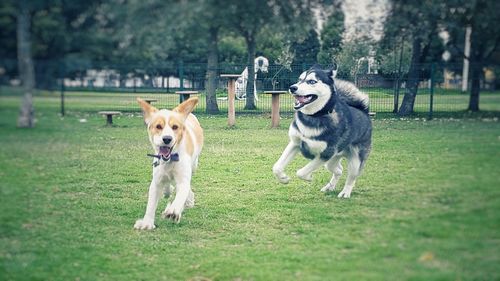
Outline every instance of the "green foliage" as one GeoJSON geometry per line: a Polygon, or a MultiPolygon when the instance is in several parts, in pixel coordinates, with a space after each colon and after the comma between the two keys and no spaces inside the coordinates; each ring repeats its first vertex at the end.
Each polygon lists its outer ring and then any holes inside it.
{"type": "MultiPolygon", "coordinates": [[[[178,61],[202,63],[206,61],[207,51],[208,30],[213,28],[217,29],[221,45],[220,54],[222,62],[246,62],[248,53],[242,51],[241,39],[250,33],[256,45],[256,51],[274,61],[279,56],[283,42],[295,42],[297,37],[302,39],[312,24],[310,7],[301,5],[301,1],[252,1],[233,3],[217,0],[179,1],[170,1],[108,0],[104,1],[92,0],[87,2],[39,0],[30,2],[33,13],[32,22],[33,54],[35,60],[54,60],[64,58],[72,65],[87,65],[91,62],[114,64],[124,64],[123,74],[134,70],[125,68],[127,63],[142,63],[151,65],[159,61],[178,61]],[[302,17],[294,17],[299,12],[302,17]]],[[[2,58],[16,58],[16,26],[17,3],[11,0],[0,3],[1,42],[3,47],[0,54],[2,58]]],[[[310,60],[315,56],[304,55],[310,60]]]]}
{"type": "MultiPolygon", "coordinates": [[[[336,199],[336,193],[322,194],[319,190],[331,176],[324,170],[315,173],[313,183],[303,182],[294,177],[288,185],[279,185],[271,172],[272,165],[286,145],[288,118],[282,119],[282,128],[275,130],[269,129],[269,119],[258,116],[237,117],[237,128],[227,130],[225,117],[198,116],[205,131],[206,141],[199,168],[193,179],[197,206],[184,212],[183,221],[178,225],[159,219],[156,231],[142,232],[132,230],[133,222],[144,213],[151,172],[151,160],[145,155],[151,150],[141,116],[128,114],[115,119],[116,127],[104,127],[104,118],[94,113],[83,113],[77,108],[93,106],[77,102],[71,116],[57,117],[58,99],[49,95],[35,99],[38,123],[36,129],[28,131],[14,128],[18,100],[14,98],[0,96],[0,222],[0,276],[5,280],[212,280],[322,280],[334,278],[341,280],[499,280],[500,247],[497,240],[500,215],[500,183],[497,175],[500,125],[498,121],[476,119],[468,120],[374,120],[374,150],[350,200],[336,199]]],[[[287,170],[291,175],[306,162],[300,155],[287,170]]]]}
{"type": "Polygon", "coordinates": [[[342,36],[345,30],[344,23],[344,16],[343,12],[339,9],[329,16],[326,23],[321,32],[321,49],[318,55],[318,62],[326,65],[331,64],[335,61],[335,57],[339,54],[341,50],[342,36]]]}
{"type": "Polygon", "coordinates": [[[320,44],[317,33],[314,29],[310,29],[307,33],[307,35],[302,41],[298,41],[294,42],[291,46],[295,54],[295,58],[294,63],[297,64],[303,63],[308,64],[313,64],[317,62],[317,59],[320,48],[320,44]]]}
{"type": "Polygon", "coordinates": [[[244,39],[241,37],[229,36],[225,36],[220,39],[219,45],[220,61],[223,62],[241,64],[246,64],[246,48],[244,39]]]}
{"type": "MultiPolygon", "coordinates": [[[[410,45],[416,40],[420,42],[421,50],[418,54],[413,54],[416,58],[415,63],[437,62],[441,60],[444,49],[444,42],[439,38],[438,34],[443,23],[446,12],[446,4],[443,2],[437,3],[433,1],[413,2],[394,0],[384,25],[384,33],[381,45],[383,50],[390,50],[395,42],[399,42],[403,39],[406,43],[410,45]]],[[[414,52],[412,48],[410,52],[414,52]]]]}
{"type": "Polygon", "coordinates": [[[470,26],[472,30],[471,37],[472,46],[471,53],[471,58],[475,62],[489,64],[491,58],[494,53],[499,51],[500,47],[500,26],[497,12],[500,8],[500,3],[497,1],[479,0],[473,1],[461,1],[455,0],[447,2],[448,10],[445,20],[446,29],[450,34],[448,46],[453,55],[454,59],[462,60],[463,56],[465,27],[470,26]]]}
{"type": "Polygon", "coordinates": [[[11,0],[9,1],[0,1],[0,45],[2,46],[0,49],[0,58],[17,58],[16,39],[16,17],[17,11],[13,1],[11,0]]]}
{"type": "Polygon", "coordinates": [[[356,38],[342,43],[342,48],[338,55],[334,58],[338,66],[338,76],[353,81],[357,73],[366,73],[367,68],[367,64],[360,64],[358,68],[358,60],[364,57],[368,57],[372,48],[373,44],[370,39],[364,38],[356,38]]]}
{"type": "Polygon", "coordinates": [[[406,41],[401,42],[401,39],[398,44],[393,44],[389,47],[382,49],[380,49],[377,57],[379,61],[379,70],[381,74],[393,76],[398,74],[400,70],[402,75],[406,74],[409,69],[411,58],[411,44],[406,41]],[[399,66],[401,62],[401,67],[399,66]]]}
{"type": "Polygon", "coordinates": [[[437,31],[438,23],[443,19],[445,10],[446,10],[444,2],[438,3],[434,1],[428,0],[418,2],[401,0],[391,0],[391,7],[384,25],[384,38],[400,38],[403,34],[407,40],[411,40],[415,38],[419,38],[425,42],[437,35],[437,31]]]}
{"type": "Polygon", "coordinates": [[[262,29],[258,35],[257,40],[257,56],[261,55],[267,58],[271,64],[276,62],[283,51],[284,46],[289,45],[289,39],[284,32],[277,32],[272,26],[262,29]]]}

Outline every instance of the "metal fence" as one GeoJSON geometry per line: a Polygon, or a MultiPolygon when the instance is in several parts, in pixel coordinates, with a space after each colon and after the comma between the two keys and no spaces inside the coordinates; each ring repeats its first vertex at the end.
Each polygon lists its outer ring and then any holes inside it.
{"type": "MultiPolygon", "coordinates": [[[[207,65],[203,63],[182,63],[166,62],[153,65],[108,63],[99,63],[84,61],[38,61],[34,64],[37,88],[48,90],[53,96],[64,97],[65,112],[106,110],[137,111],[136,97],[152,98],[158,101],[154,104],[161,108],[172,108],[179,103],[179,96],[174,93],[179,90],[199,90],[200,103],[196,110],[200,112],[205,112],[205,92],[207,65]]],[[[420,84],[414,107],[415,111],[422,113],[430,112],[432,106],[433,113],[464,111],[467,107],[470,93],[460,91],[462,70],[461,65],[427,64],[420,66],[421,70],[420,84]]],[[[381,113],[396,112],[400,105],[406,92],[406,78],[404,74],[383,75],[372,73],[368,74],[351,71],[351,77],[341,77],[354,83],[363,91],[369,95],[371,111],[381,113]]],[[[235,103],[236,113],[266,113],[271,111],[271,97],[262,93],[271,90],[287,90],[289,86],[295,82],[300,74],[311,66],[306,64],[285,66],[274,64],[270,64],[267,72],[257,72],[256,85],[257,91],[256,110],[244,110],[246,99],[237,99],[235,103]]],[[[494,81],[482,80],[481,108],[487,110],[500,110],[500,94],[496,93],[494,81]]],[[[0,85],[18,85],[16,60],[0,60],[0,85]]],[[[217,82],[217,103],[221,113],[227,112],[227,81],[219,78],[217,82]]],[[[220,64],[217,74],[241,74],[247,65],[241,64],[220,64]]],[[[282,94],[280,104],[282,114],[293,113],[293,101],[291,96],[282,94]]]]}

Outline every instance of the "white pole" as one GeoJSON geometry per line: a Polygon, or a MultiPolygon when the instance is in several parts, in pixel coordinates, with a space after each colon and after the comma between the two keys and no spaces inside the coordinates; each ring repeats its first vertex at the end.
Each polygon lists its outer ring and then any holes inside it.
{"type": "Polygon", "coordinates": [[[465,41],[464,54],[463,72],[462,77],[462,92],[466,92],[468,87],[468,83],[469,65],[470,47],[470,41],[471,31],[471,26],[467,26],[466,29],[465,41]]]}

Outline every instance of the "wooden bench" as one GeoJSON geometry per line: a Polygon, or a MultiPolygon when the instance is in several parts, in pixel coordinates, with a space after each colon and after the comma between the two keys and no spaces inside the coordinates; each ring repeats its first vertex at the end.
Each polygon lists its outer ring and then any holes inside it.
{"type": "Polygon", "coordinates": [[[186,100],[190,98],[190,95],[194,95],[198,94],[198,91],[194,91],[184,90],[186,91],[182,90],[184,91],[177,91],[174,93],[179,95],[179,103],[181,103],[186,100]]]}
{"type": "Polygon", "coordinates": [[[112,117],[115,115],[119,115],[123,114],[119,111],[100,111],[98,113],[104,116],[106,116],[106,125],[110,126],[113,125],[112,117]]]}
{"type": "Polygon", "coordinates": [[[280,95],[289,93],[287,92],[289,91],[265,91],[264,94],[269,94],[272,96],[271,121],[271,128],[275,128],[279,127],[280,119],[280,95]]]}
{"type": "Polygon", "coordinates": [[[228,126],[232,127],[233,126],[235,125],[235,106],[234,108],[235,100],[235,83],[237,79],[242,75],[238,74],[221,74],[219,77],[228,79],[228,126]]]}

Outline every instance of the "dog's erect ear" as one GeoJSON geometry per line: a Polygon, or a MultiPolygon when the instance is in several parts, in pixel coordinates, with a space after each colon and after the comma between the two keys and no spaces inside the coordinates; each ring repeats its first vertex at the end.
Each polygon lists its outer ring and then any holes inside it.
{"type": "Polygon", "coordinates": [[[142,109],[143,114],[145,123],[148,124],[151,122],[151,118],[154,113],[158,111],[158,109],[152,106],[151,105],[140,98],[137,98],[137,102],[138,102],[142,109]]]}
{"type": "Polygon", "coordinates": [[[178,112],[179,113],[185,118],[193,111],[198,102],[198,98],[197,97],[193,97],[183,102],[175,108],[173,110],[174,112],[178,112]]]}
{"type": "Polygon", "coordinates": [[[333,64],[327,71],[328,76],[333,80],[336,76],[337,75],[337,71],[338,67],[336,63],[333,63],[333,64]]]}
{"type": "Polygon", "coordinates": [[[323,70],[323,68],[320,64],[316,63],[315,64],[311,66],[310,70],[323,70]]]}

